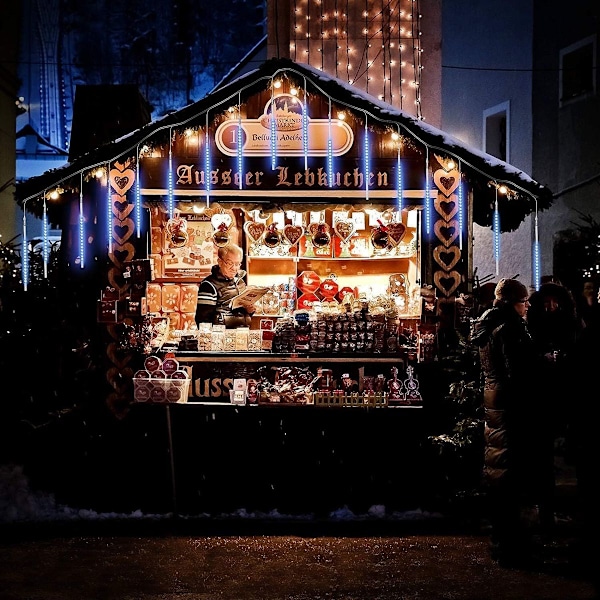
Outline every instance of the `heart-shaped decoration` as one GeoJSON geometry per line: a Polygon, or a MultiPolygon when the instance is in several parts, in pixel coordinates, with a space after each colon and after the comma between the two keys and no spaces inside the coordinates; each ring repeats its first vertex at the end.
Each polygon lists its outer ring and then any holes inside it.
{"type": "Polygon", "coordinates": [[[118,244],[113,244],[112,248],[111,257],[110,255],[111,260],[117,267],[121,268],[125,262],[130,261],[134,258],[135,254],[135,250],[132,243],[128,242],[128,243],[122,245],[118,244]]]}
{"type": "Polygon", "coordinates": [[[126,417],[130,409],[129,405],[130,403],[130,399],[126,397],[121,396],[114,392],[109,394],[105,402],[112,414],[116,417],[122,419],[126,417]]]}
{"type": "Polygon", "coordinates": [[[215,230],[219,229],[221,225],[224,225],[227,231],[232,227],[233,223],[233,217],[229,212],[225,212],[221,213],[214,214],[211,218],[211,224],[215,230]]]}
{"type": "Polygon", "coordinates": [[[308,225],[308,231],[313,238],[318,233],[323,233],[327,234],[329,231],[329,226],[325,223],[319,223],[313,222],[308,225]]]}
{"type": "Polygon", "coordinates": [[[443,169],[438,169],[434,174],[434,182],[437,188],[447,197],[451,195],[457,188],[460,182],[460,174],[457,169],[453,169],[450,171],[446,171],[443,169]]]}
{"type": "Polygon", "coordinates": [[[349,221],[340,220],[335,223],[334,228],[335,232],[342,242],[346,243],[351,237],[355,233],[355,228],[354,223],[349,221]]]}
{"type": "Polygon", "coordinates": [[[448,247],[457,239],[459,231],[459,222],[456,220],[452,220],[447,223],[441,220],[437,220],[434,225],[434,231],[438,239],[443,243],[445,247],[448,247]]]}
{"type": "Polygon", "coordinates": [[[458,212],[458,199],[456,195],[452,194],[447,198],[440,194],[438,194],[434,201],[434,205],[436,212],[442,216],[445,221],[450,221],[458,212]]]}
{"type": "Polygon", "coordinates": [[[266,224],[250,221],[249,221],[244,224],[244,231],[252,241],[252,242],[256,242],[261,239],[266,229],[266,224]]]}
{"type": "Polygon", "coordinates": [[[128,218],[119,223],[113,223],[113,238],[118,244],[122,245],[126,243],[134,233],[135,227],[134,221],[130,218],[128,218]]]}
{"type": "MultiPolygon", "coordinates": [[[[122,273],[121,269],[117,267],[114,267],[109,270],[108,274],[108,278],[110,285],[118,291],[120,296],[121,295],[126,292],[131,287],[129,281],[124,279],[122,273]]],[[[133,256],[133,253],[130,255],[133,256]]]]}
{"type": "Polygon", "coordinates": [[[293,225],[289,224],[284,226],[283,231],[283,236],[286,241],[292,246],[298,243],[298,242],[304,233],[304,227],[299,225],[293,225]]]}
{"type": "Polygon", "coordinates": [[[399,222],[394,222],[396,223],[391,223],[386,226],[390,243],[394,248],[398,245],[403,237],[406,231],[406,227],[403,223],[399,222]]]}
{"type": "Polygon", "coordinates": [[[115,169],[111,169],[109,178],[112,187],[119,195],[124,196],[133,185],[135,181],[135,172],[131,169],[126,169],[122,171],[115,169]]]}
{"type": "MultiPolygon", "coordinates": [[[[112,209],[112,214],[116,217],[121,221],[125,219],[132,211],[134,207],[134,203],[129,203],[126,198],[122,201],[118,199],[113,200],[112,209]]],[[[117,195],[115,198],[119,198],[117,195]]]]}
{"type": "Polygon", "coordinates": [[[459,261],[461,257],[461,252],[459,246],[450,246],[448,249],[443,246],[436,246],[433,252],[433,256],[436,263],[446,271],[450,271],[459,261]]]}
{"type": "Polygon", "coordinates": [[[454,293],[461,283],[461,274],[455,270],[445,274],[443,271],[438,271],[434,273],[434,281],[436,288],[442,292],[444,296],[448,297],[454,293]]]}
{"type": "MultiPolygon", "coordinates": [[[[107,351],[107,355],[113,365],[119,369],[123,369],[132,359],[133,355],[131,354],[124,353],[118,350],[117,342],[112,342],[108,344],[107,351]]],[[[106,375],[112,371],[110,368],[106,375]]]]}

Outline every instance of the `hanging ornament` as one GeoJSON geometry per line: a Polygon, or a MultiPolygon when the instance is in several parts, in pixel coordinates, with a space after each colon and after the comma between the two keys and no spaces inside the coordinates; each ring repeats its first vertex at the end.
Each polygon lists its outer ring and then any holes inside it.
{"type": "Polygon", "coordinates": [[[218,248],[223,247],[228,245],[230,241],[227,224],[221,223],[218,228],[213,235],[213,242],[218,248]]]}
{"type": "Polygon", "coordinates": [[[386,249],[389,243],[389,237],[388,228],[378,219],[379,226],[373,229],[371,235],[371,241],[375,250],[382,251],[386,249]]]}
{"type": "Polygon", "coordinates": [[[304,227],[300,225],[293,225],[289,224],[284,226],[283,233],[283,238],[293,247],[297,244],[304,233],[304,227]]]}
{"type": "Polygon", "coordinates": [[[244,224],[244,230],[253,243],[258,242],[262,237],[266,230],[266,227],[264,223],[249,221],[244,224]]]}
{"type": "Polygon", "coordinates": [[[186,245],[189,239],[189,236],[187,232],[187,221],[180,217],[173,217],[167,221],[166,229],[172,246],[178,248],[186,245]]]}
{"type": "Polygon", "coordinates": [[[269,248],[274,248],[278,246],[281,241],[281,237],[276,225],[277,224],[272,224],[267,227],[267,230],[264,235],[264,244],[269,248]]]}
{"type": "Polygon", "coordinates": [[[389,223],[386,227],[388,233],[389,239],[389,243],[394,247],[398,246],[404,235],[406,231],[406,227],[403,223],[399,222],[389,223]]]}
{"type": "Polygon", "coordinates": [[[329,226],[325,223],[318,224],[316,233],[313,236],[312,242],[314,246],[318,248],[322,248],[328,246],[331,240],[331,237],[329,231],[329,226]]]}

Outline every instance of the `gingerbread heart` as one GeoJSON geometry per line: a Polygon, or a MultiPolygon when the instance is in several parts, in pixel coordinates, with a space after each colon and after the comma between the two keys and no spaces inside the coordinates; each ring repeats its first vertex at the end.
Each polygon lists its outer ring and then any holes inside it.
{"type": "Polygon", "coordinates": [[[400,222],[396,222],[394,223],[390,223],[386,226],[389,239],[390,242],[393,247],[396,247],[400,242],[403,237],[406,230],[406,226],[400,222]]]}
{"type": "Polygon", "coordinates": [[[446,271],[450,271],[459,261],[461,257],[461,252],[459,246],[450,246],[448,249],[443,246],[436,246],[433,252],[433,256],[436,263],[446,271]]]}
{"type": "Polygon", "coordinates": [[[436,221],[434,225],[434,231],[438,239],[443,243],[445,247],[449,247],[457,239],[459,232],[459,222],[453,219],[447,223],[441,220],[436,221]]]}
{"type": "Polygon", "coordinates": [[[111,169],[109,178],[111,186],[119,195],[124,196],[133,185],[135,181],[135,172],[131,169],[126,169],[122,171],[115,169],[111,169]]]}
{"type": "Polygon", "coordinates": [[[119,223],[113,223],[113,238],[118,244],[122,245],[126,243],[130,239],[133,234],[135,230],[135,226],[134,222],[131,218],[127,218],[119,223]]]}
{"type": "Polygon", "coordinates": [[[125,199],[121,201],[118,196],[113,197],[112,210],[113,215],[121,221],[125,219],[132,211],[134,207],[134,204],[129,202],[125,199]]]}
{"type": "Polygon", "coordinates": [[[437,194],[434,202],[434,206],[438,214],[439,214],[443,217],[445,221],[450,221],[458,212],[458,200],[457,196],[453,194],[446,198],[441,194],[437,194]]]}
{"type": "Polygon", "coordinates": [[[460,182],[460,174],[457,169],[453,169],[450,171],[446,171],[443,169],[438,169],[434,174],[434,182],[437,188],[447,197],[451,195],[457,188],[460,182]]]}
{"type": "Polygon", "coordinates": [[[298,243],[299,239],[301,238],[304,233],[304,227],[299,225],[293,225],[289,224],[284,226],[283,231],[283,236],[286,241],[292,246],[298,243]]]}
{"type": "Polygon", "coordinates": [[[227,231],[232,227],[233,223],[233,216],[227,212],[219,213],[214,214],[211,218],[211,224],[215,230],[219,229],[221,225],[225,225],[227,231]]]}
{"type": "Polygon", "coordinates": [[[266,225],[264,223],[260,223],[249,221],[244,224],[244,231],[252,241],[252,242],[256,242],[261,239],[266,229],[266,225]]]}
{"type": "Polygon", "coordinates": [[[124,419],[128,414],[130,410],[130,406],[131,400],[128,394],[125,396],[121,395],[121,396],[113,392],[107,396],[105,403],[111,412],[116,418],[120,419],[124,419]]]}
{"type": "Polygon", "coordinates": [[[461,274],[455,270],[448,273],[441,271],[434,272],[434,281],[436,288],[442,292],[444,296],[449,297],[454,293],[461,283],[461,274]]]}
{"type": "MultiPolygon", "coordinates": [[[[118,346],[116,342],[112,342],[108,344],[107,351],[107,355],[113,365],[119,369],[123,369],[132,359],[132,355],[121,352],[118,350],[118,346]]],[[[110,368],[108,373],[112,372],[110,368]]]]}
{"type": "Polygon", "coordinates": [[[110,257],[112,262],[117,266],[121,267],[123,263],[129,261],[133,259],[135,254],[135,250],[133,244],[129,242],[122,245],[120,244],[113,244],[110,257]]]}
{"type": "Polygon", "coordinates": [[[344,243],[348,241],[354,233],[355,231],[354,223],[349,221],[339,220],[334,224],[334,230],[337,235],[344,243]]]}

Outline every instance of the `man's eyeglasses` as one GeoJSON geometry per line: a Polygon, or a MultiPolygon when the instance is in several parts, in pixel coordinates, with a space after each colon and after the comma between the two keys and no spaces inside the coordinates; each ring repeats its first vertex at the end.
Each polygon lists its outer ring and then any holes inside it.
{"type": "Polygon", "coordinates": [[[222,259],[221,259],[223,263],[229,267],[234,268],[238,268],[241,266],[242,262],[234,262],[224,258],[222,259]]]}
{"type": "Polygon", "coordinates": [[[529,300],[527,299],[523,299],[525,300],[518,300],[515,302],[523,304],[529,303],[529,300]]]}

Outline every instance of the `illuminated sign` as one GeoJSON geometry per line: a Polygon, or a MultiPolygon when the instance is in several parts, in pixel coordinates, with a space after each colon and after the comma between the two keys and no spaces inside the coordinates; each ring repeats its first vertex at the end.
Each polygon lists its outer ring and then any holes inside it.
{"type": "MultiPolygon", "coordinates": [[[[302,104],[295,96],[284,94],[274,98],[266,104],[263,114],[257,119],[241,119],[233,118],[221,124],[215,132],[215,142],[218,149],[227,156],[237,156],[239,139],[241,139],[243,156],[271,156],[271,119],[275,118],[276,152],[278,156],[304,156],[302,121],[302,104]],[[241,127],[241,136],[237,136],[241,127]]],[[[311,156],[327,156],[329,149],[329,139],[331,139],[331,156],[340,156],[348,152],[352,146],[354,140],[353,131],[347,123],[339,119],[311,119],[307,116],[307,154],[311,156]]]]}

